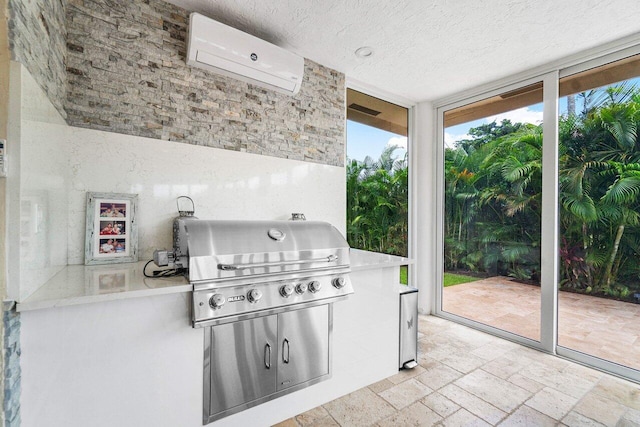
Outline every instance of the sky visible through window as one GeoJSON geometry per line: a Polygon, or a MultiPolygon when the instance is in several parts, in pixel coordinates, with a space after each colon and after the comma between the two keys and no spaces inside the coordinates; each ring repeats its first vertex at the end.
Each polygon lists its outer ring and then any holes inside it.
{"type": "MultiPolygon", "coordinates": [[[[347,120],[347,157],[351,160],[363,161],[369,155],[374,161],[378,159],[386,147],[390,145],[395,145],[399,147],[395,152],[396,158],[402,158],[406,152],[407,142],[406,137],[363,124],[347,120]]],[[[499,124],[505,119],[509,119],[513,123],[529,123],[537,125],[542,123],[543,111],[543,103],[521,108],[496,115],[446,128],[444,134],[445,147],[453,148],[458,141],[470,138],[469,129],[495,121],[499,124]]],[[[567,97],[561,97],[559,101],[559,111],[561,115],[566,114],[567,110],[567,97]]],[[[583,106],[581,97],[575,95],[576,111],[581,111],[583,106]]],[[[640,78],[630,79],[640,88],[640,78]]]]}
{"type": "MultiPolygon", "coordinates": [[[[505,119],[509,119],[513,123],[530,123],[536,125],[542,124],[543,112],[543,103],[539,103],[534,105],[529,106],[480,119],[445,128],[444,133],[444,139],[445,147],[450,148],[455,148],[456,142],[467,139],[472,139],[468,131],[483,124],[487,124],[495,121],[498,125],[505,119]]],[[[567,97],[561,97],[559,100],[559,115],[567,115],[567,97]]],[[[581,111],[583,107],[583,98],[575,94],[575,101],[576,111],[581,111]]],[[[627,80],[636,85],[636,87],[640,87],[640,78],[627,80]]],[[[612,86],[616,86],[619,82],[602,87],[598,89],[605,89],[612,86]]]]}
{"type": "Polygon", "coordinates": [[[407,141],[406,137],[349,120],[347,122],[347,157],[351,160],[363,161],[366,156],[370,156],[374,161],[378,160],[386,147],[390,145],[396,145],[400,147],[394,153],[399,160],[406,154],[407,141]]]}
{"type": "MultiPolygon", "coordinates": [[[[472,138],[469,134],[470,129],[475,128],[483,124],[487,124],[494,121],[499,124],[504,120],[508,119],[513,123],[531,123],[537,125],[542,123],[543,113],[543,103],[536,104],[485,118],[476,120],[445,128],[444,139],[445,146],[449,148],[454,148],[457,142],[463,140],[472,138]]],[[[565,111],[566,109],[566,98],[565,100],[565,111]]]]}

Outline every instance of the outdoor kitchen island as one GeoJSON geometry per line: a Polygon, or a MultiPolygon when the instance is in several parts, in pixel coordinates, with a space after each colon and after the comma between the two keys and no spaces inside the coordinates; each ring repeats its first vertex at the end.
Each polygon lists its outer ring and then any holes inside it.
{"type": "MultiPolygon", "coordinates": [[[[110,426],[115,425],[202,426],[204,329],[191,329],[191,287],[184,278],[146,279],[142,276],[143,263],[112,266],[68,266],[16,308],[22,313],[21,356],[23,389],[21,399],[22,425],[110,426]],[[111,273],[118,283],[100,284],[100,277],[111,273]]],[[[399,266],[412,263],[407,259],[351,249],[351,277],[355,293],[348,298],[333,304],[332,378],[320,383],[219,420],[209,425],[271,425],[397,373],[398,353],[398,290],[399,266]]]]}

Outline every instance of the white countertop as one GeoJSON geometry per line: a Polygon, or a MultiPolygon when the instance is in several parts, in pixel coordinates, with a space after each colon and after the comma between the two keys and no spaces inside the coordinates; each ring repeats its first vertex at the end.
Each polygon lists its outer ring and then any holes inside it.
{"type": "Polygon", "coordinates": [[[352,248],[350,252],[351,271],[358,271],[371,269],[392,267],[413,264],[413,260],[408,258],[397,256],[380,253],[361,250],[352,248]]]}
{"type": "MultiPolygon", "coordinates": [[[[100,265],[96,266],[74,265],[69,265],[58,273],[24,301],[18,302],[16,307],[17,311],[21,311],[123,299],[139,297],[192,291],[192,287],[184,276],[165,278],[145,278],[142,271],[146,261],[135,263],[126,263],[115,265],[100,265]]],[[[155,268],[155,263],[148,267],[148,273],[155,268]]]]}
{"type": "MultiPolygon", "coordinates": [[[[87,266],[81,265],[70,265],[64,268],[24,301],[17,303],[16,311],[22,311],[133,298],[174,293],[189,292],[193,289],[187,279],[182,276],[167,278],[146,278],[143,274],[143,268],[146,262],[147,261],[114,265],[87,266]]],[[[407,258],[355,249],[350,249],[351,267],[353,272],[412,264],[413,260],[407,258]]],[[[148,267],[148,273],[157,268],[154,263],[148,267]]]]}

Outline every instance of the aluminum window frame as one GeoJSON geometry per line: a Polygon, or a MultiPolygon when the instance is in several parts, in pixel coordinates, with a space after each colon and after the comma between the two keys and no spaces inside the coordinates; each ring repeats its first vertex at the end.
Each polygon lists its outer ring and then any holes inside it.
{"type": "Polygon", "coordinates": [[[640,383],[640,369],[632,368],[558,345],[558,335],[559,231],[558,168],[558,122],[559,84],[560,78],[598,67],[631,56],[640,54],[640,34],[631,36],[582,52],[526,72],[468,90],[434,102],[436,154],[436,215],[436,258],[435,262],[436,278],[436,289],[432,303],[434,315],[528,346],[635,382],[640,383]],[[471,103],[534,83],[543,80],[543,100],[542,217],[553,219],[542,222],[541,253],[552,253],[556,256],[541,258],[541,285],[540,342],[504,330],[480,323],[442,310],[444,258],[444,112],[471,103]]]}
{"type": "MultiPolygon", "coordinates": [[[[542,156],[543,188],[545,181],[545,170],[552,166],[552,153],[557,153],[557,130],[553,136],[554,129],[557,129],[557,102],[548,103],[544,97],[557,90],[557,71],[530,78],[463,99],[451,104],[441,106],[437,108],[437,183],[437,235],[436,239],[438,247],[436,264],[437,284],[434,305],[436,315],[497,336],[549,353],[554,351],[553,338],[555,334],[543,333],[543,327],[553,327],[558,320],[552,313],[558,302],[552,289],[548,289],[553,283],[549,281],[557,277],[557,257],[541,264],[541,292],[540,337],[539,341],[457,315],[442,309],[444,272],[444,195],[445,191],[444,172],[444,112],[456,108],[537,83],[543,82],[543,152],[542,156]],[[556,149],[544,149],[548,146],[556,149]]],[[[541,229],[541,253],[558,246],[551,236],[556,228],[553,221],[543,222],[541,229]]],[[[558,209],[543,196],[542,207],[542,215],[558,209]]]]}
{"type": "MultiPolygon", "coordinates": [[[[392,94],[369,85],[352,78],[347,78],[345,86],[345,112],[346,110],[346,89],[351,89],[407,109],[407,149],[408,165],[409,169],[408,174],[408,186],[407,253],[407,259],[414,260],[417,252],[416,221],[418,217],[417,213],[416,190],[418,188],[416,168],[417,168],[417,157],[415,154],[415,144],[417,133],[416,127],[417,119],[417,103],[403,97],[392,94]]],[[[419,288],[416,268],[414,263],[410,262],[407,266],[408,272],[408,285],[419,288]]],[[[345,159],[347,147],[346,122],[347,118],[345,113],[345,159]]]]}
{"type": "MultiPolygon", "coordinates": [[[[572,349],[568,347],[564,347],[556,343],[556,353],[560,356],[577,362],[585,365],[635,382],[640,384],[640,368],[636,369],[572,349]]],[[[597,57],[585,59],[582,63],[576,64],[558,71],[559,79],[568,76],[591,69],[635,55],[640,55],[640,45],[638,45],[597,57]]],[[[559,220],[559,214],[557,219],[559,220]]]]}

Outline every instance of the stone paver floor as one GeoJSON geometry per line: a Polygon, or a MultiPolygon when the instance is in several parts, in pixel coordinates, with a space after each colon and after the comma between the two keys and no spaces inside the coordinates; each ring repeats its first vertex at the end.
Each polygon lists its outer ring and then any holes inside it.
{"type": "MultiPolygon", "coordinates": [[[[640,304],[636,304],[567,292],[560,292],[558,302],[558,344],[562,346],[640,370],[640,304]]],[[[443,310],[467,318],[518,334],[539,341],[540,329],[540,288],[517,282],[505,277],[493,277],[474,282],[452,286],[445,288],[443,298],[443,310]]]]}
{"type": "Polygon", "coordinates": [[[419,316],[419,365],[411,370],[407,370],[280,423],[277,427],[324,426],[534,426],[640,426],[640,386],[579,365],[478,331],[443,319],[431,316],[419,316]]]}

